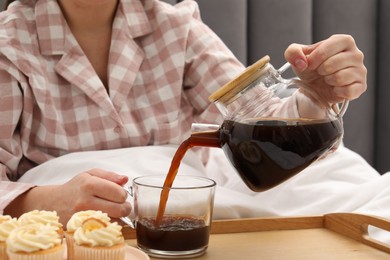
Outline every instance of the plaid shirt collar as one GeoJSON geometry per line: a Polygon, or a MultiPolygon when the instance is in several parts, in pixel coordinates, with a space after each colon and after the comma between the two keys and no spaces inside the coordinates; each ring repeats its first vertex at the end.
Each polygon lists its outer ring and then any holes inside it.
{"type": "Polygon", "coordinates": [[[109,73],[110,99],[107,95],[107,92],[85,56],[62,15],[61,10],[56,0],[38,0],[35,9],[36,15],[38,39],[40,46],[42,55],[60,55],[61,57],[55,65],[55,71],[72,84],[80,89],[116,120],[120,121],[115,106],[120,107],[125,101],[126,97],[131,90],[144,57],[144,52],[134,38],[143,36],[153,32],[147,16],[148,8],[152,0],[120,0],[116,16],[113,23],[113,27],[111,45],[111,52],[115,53],[109,60],[109,73]],[[122,68],[126,68],[126,73],[121,74],[122,68]],[[118,65],[117,57],[122,57],[118,65]],[[144,9],[143,4],[148,7],[144,9]]]}
{"type": "MultiPolygon", "coordinates": [[[[38,39],[41,49],[41,53],[44,55],[61,55],[67,53],[73,47],[77,45],[64,18],[63,17],[62,12],[56,0],[38,0],[35,9],[38,39]]],[[[118,32],[122,33],[125,38],[132,39],[143,36],[151,32],[151,26],[146,13],[151,4],[152,0],[119,0],[118,10],[113,25],[113,30],[118,29],[118,32]]]]}

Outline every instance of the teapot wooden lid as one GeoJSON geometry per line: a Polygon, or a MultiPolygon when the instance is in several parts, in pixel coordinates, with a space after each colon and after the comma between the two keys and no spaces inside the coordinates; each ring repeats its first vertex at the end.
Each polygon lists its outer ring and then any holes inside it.
{"type": "Polygon", "coordinates": [[[217,101],[221,102],[225,102],[229,100],[259,77],[261,75],[264,73],[263,68],[270,62],[270,56],[266,55],[250,66],[246,68],[243,72],[209,96],[209,101],[213,102],[217,101]]]}

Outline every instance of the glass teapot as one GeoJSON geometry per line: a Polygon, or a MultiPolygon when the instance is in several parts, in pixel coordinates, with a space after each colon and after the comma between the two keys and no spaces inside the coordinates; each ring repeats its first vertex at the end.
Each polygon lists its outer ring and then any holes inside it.
{"type": "Polygon", "coordinates": [[[291,66],[288,62],[277,71],[271,64],[269,56],[265,56],[249,67],[237,77],[218,90],[209,97],[210,101],[214,102],[224,117],[223,125],[192,124],[193,133],[189,139],[192,146],[220,147],[247,186],[254,191],[263,191],[271,188],[283,182],[303,170],[312,163],[337,147],[343,136],[343,126],[342,117],[348,106],[347,100],[340,104],[330,105],[322,101],[320,97],[313,91],[300,85],[300,78],[285,79],[280,75],[291,66]]]}

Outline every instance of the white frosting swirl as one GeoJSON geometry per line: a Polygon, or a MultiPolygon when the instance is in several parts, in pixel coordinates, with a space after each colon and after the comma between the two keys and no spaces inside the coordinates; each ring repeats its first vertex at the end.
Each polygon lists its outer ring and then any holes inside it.
{"type": "Polygon", "coordinates": [[[7,221],[11,220],[13,218],[9,215],[0,215],[0,224],[7,221]]]}
{"type": "Polygon", "coordinates": [[[108,223],[106,227],[102,227],[97,229],[84,231],[82,227],[77,228],[74,234],[74,240],[77,245],[81,245],[94,247],[95,246],[103,246],[108,247],[119,244],[124,242],[124,238],[121,231],[122,227],[116,222],[108,223]]]}
{"type": "Polygon", "coordinates": [[[31,224],[20,226],[11,231],[6,241],[7,247],[11,252],[23,252],[28,253],[35,252],[41,250],[46,250],[54,247],[61,244],[62,241],[57,231],[57,227],[48,224],[34,223],[36,224],[31,224]]]}
{"type": "Polygon", "coordinates": [[[62,224],[59,221],[59,216],[58,216],[56,211],[35,210],[33,210],[25,213],[19,217],[18,221],[21,225],[25,225],[37,223],[48,224],[57,227],[57,230],[62,228],[62,224]]]}
{"type": "Polygon", "coordinates": [[[0,242],[5,242],[5,241],[9,235],[12,230],[19,226],[19,224],[16,218],[12,218],[11,216],[7,215],[2,215],[4,216],[0,216],[0,242]]]}
{"type": "Polygon", "coordinates": [[[66,227],[68,232],[74,232],[78,227],[82,226],[82,224],[86,219],[91,218],[95,218],[103,221],[104,222],[109,223],[111,219],[110,218],[107,214],[108,213],[103,213],[102,211],[88,210],[84,211],[80,211],[72,215],[72,216],[69,220],[66,227]]]}

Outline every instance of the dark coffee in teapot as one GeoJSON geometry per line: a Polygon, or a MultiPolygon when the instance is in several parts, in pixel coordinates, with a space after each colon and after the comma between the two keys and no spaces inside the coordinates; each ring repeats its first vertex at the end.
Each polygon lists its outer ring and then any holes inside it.
{"type": "Polygon", "coordinates": [[[261,119],[253,119],[240,122],[225,120],[219,130],[215,131],[196,132],[180,145],[172,161],[171,167],[168,173],[166,181],[167,187],[172,184],[177,173],[180,162],[188,149],[195,146],[212,147],[218,147],[222,148],[236,170],[248,187],[254,191],[263,191],[271,188],[283,182],[298,173],[332,148],[341,137],[343,133],[342,124],[340,120],[327,121],[329,120],[290,119],[282,120],[273,118],[268,120],[263,118],[261,119]]]}
{"type": "Polygon", "coordinates": [[[261,119],[260,121],[254,120],[243,123],[231,121],[225,121],[222,126],[220,132],[221,146],[231,162],[247,186],[254,191],[263,191],[271,188],[283,182],[298,173],[334,146],[334,142],[342,136],[342,126],[340,120],[328,121],[315,121],[298,119],[296,120],[277,120],[273,119],[267,120],[261,119]]]}

